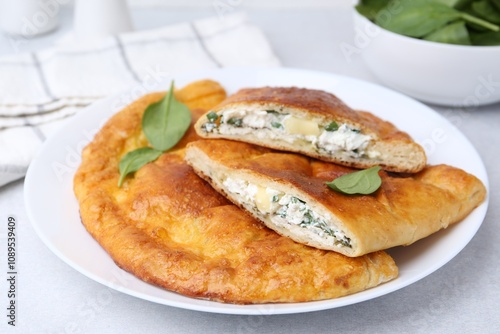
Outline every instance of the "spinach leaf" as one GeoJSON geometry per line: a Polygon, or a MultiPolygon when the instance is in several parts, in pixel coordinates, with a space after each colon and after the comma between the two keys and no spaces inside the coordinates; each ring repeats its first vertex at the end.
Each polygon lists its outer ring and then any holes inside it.
{"type": "Polygon", "coordinates": [[[335,131],[337,131],[339,127],[337,123],[334,121],[332,121],[332,122],[328,124],[325,128],[325,130],[330,132],[335,131]]]}
{"type": "MultiPolygon", "coordinates": [[[[500,0],[394,0],[390,1],[376,0],[360,1],[356,8],[360,13],[370,19],[383,28],[402,35],[443,43],[467,45],[475,45],[475,39],[470,38],[471,33],[475,31],[500,31],[500,0]]],[[[484,45],[495,45],[496,38],[494,34],[488,34],[484,36],[476,35],[478,41],[484,45]]]]}
{"type": "Polygon", "coordinates": [[[500,32],[484,32],[482,33],[471,33],[470,35],[471,41],[473,45],[482,46],[495,46],[500,45],[500,32]]]}
{"type": "Polygon", "coordinates": [[[500,12],[496,8],[491,2],[486,0],[481,0],[483,1],[476,1],[472,3],[471,7],[472,9],[479,17],[484,19],[490,22],[498,24],[500,23],[500,12]]]}
{"type": "Polygon", "coordinates": [[[468,23],[479,26],[479,27],[484,28],[488,30],[495,31],[499,31],[500,27],[499,26],[477,17],[467,13],[462,13],[461,18],[467,22],[468,23]]]}
{"type": "Polygon", "coordinates": [[[280,115],[280,113],[278,111],[274,110],[265,110],[268,114],[272,114],[278,116],[276,115],[280,115]]]}
{"type": "Polygon", "coordinates": [[[164,152],[148,147],[143,147],[127,153],[125,156],[123,156],[119,164],[119,168],[120,176],[118,183],[118,187],[121,187],[125,178],[127,175],[136,171],[146,164],[155,160],[164,152]]]}
{"type": "Polygon", "coordinates": [[[467,3],[474,1],[472,0],[434,0],[434,2],[436,2],[441,3],[453,8],[459,8],[467,3]]]}
{"type": "Polygon", "coordinates": [[[378,173],[382,167],[378,166],[375,166],[368,169],[355,172],[348,174],[342,176],[337,178],[330,182],[326,182],[327,186],[336,191],[346,194],[370,194],[376,191],[381,185],[382,181],[378,173]]]}
{"type": "Polygon", "coordinates": [[[453,7],[459,10],[462,10],[467,7],[471,7],[470,6],[474,0],[457,0],[455,5],[453,7]]]}
{"type": "Polygon", "coordinates": [[[391,1],[389,0],[363,0],[355,7],[360,14],[366,17],[371,20],[374,20],[378,12],[386,6],[391,1]]]}
{"type": "Polygon", "coordinates": [[[283,125],[281,123],[277,122],[271,122],[272,127],[280,129],[283,129],[283,125]]]}
{"type": "Polygon", "coordinates": [[[466,28],[464,21],[458,21],[447,25],[435,31],[424,37],[425,40],[437,42],[442,43],[464,45],[471,45],[471,42],[468,31],[466,28]]]}
{"type": "Polygon", "coordinates": [[[497,10],[500,11],[500,0],[490,0],[491,4],[496,7],[497,10]]]}
{"type": "Polygon", "coordinates": [[[234,125],[236,127],[241,127],[242,125],[242,119],[238,119],[238,118],[233,117],[231,118],[227,121],[227,124],[234,125]]]}
{"type": "Polygon", "coordinates": [[[218,115],[213,111],[212,111],[210,112],[209,112],[206,116],[209,121],[209,122],[213,123],[218,119],[218,115]]]}
{"type": "Polygon", "coordinates": [[[444,4],[437,2],[433,2],[425,0],[414,0],[412,1],[401,1],[399,11],[393,11],[390,16],[380,15],[376,16],[375,23],[386,29],[396,33],[412,37],[422,37],[442,27],[450,22],[461,18],[462,14],[458,11],[444,4]]]}
{"type": "Polygon", "coordinates": [[[179,102],[174,95],[174,83],[172,82],[169,91],[162,100],[147,107],[142,119],[142,128],[145,135],[148,140],[154,148],[161,151],[165,151],[173,147],[182,138],[189,127],[191,122],[191,114],[187,106],[179,102]]]}

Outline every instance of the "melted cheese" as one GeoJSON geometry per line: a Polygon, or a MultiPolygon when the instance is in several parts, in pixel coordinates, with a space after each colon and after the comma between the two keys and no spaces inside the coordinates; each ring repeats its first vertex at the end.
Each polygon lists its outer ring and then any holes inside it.
{"type": "Polygon", "coordinates": [[[271,209],[271,201],[272,195],[269,194],[266,190],[266,188],[260,187],[259,186],[255,195],[255,202],[258,209],[263,212],[269,212],[271,209]]]}
{"type": "Polygon", "coordinates": [[[283,122],[284,126],[287,133],[291,134],[310,135],[317,136],[321,133],[317,122],[298,118],[291,116],[287,116],[283,122]]]}

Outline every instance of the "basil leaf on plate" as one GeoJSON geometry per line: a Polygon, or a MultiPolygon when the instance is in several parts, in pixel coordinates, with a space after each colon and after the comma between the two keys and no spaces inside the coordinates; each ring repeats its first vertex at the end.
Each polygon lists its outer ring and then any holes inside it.
{"type": "Polygon", "coordinates": [[[337,178],[330,182],[326,182],[326,185],[332,189],[338,192],[346,194],[370,194],[376,191],[381,185],[382,181],[378,173],[382,167],[379,166],[375,166],[368,169],[355,172],[348,174],[342,176],[337,178]]]}
{"type": "Polygon", "coordinates": [[[142,119],[142,126],[145,136],[154,148],[161,151],[165,151],[175,146],[184,135],[191,123],[191,114],[187,106],[177,100],[174,95],[174,83],[172,82],[169,91],[162,100],[147,107],[142,119]]]}
{"type": "Polygon", "coordinates": [[[424,37],[425,40],[442,43],[464,45],[471,45],[469,34],[464,21],[458,21],[447,25],[439,29],[424,37]]]}
{"type": "Polygon", "coordinates": [[[128,174],[132,173],[140,169],[144,165],[157,159],[163,152],[149,147],[144,147],[129,152],[120,160],[119,167],[120,176],[118,184],[118,187],[121,187],[125,178],[128,174]]]}
{"type": "Polygon", "coordinates": [[[170,89],[161,101],[152,104],[147,107],[142,118],[142,130],[149,142],[154,147],[144,147],[132,151],[123,156],[119,163],[120,178],[117,186],[120,188],[124,180],[127,175],[136,171],[146,164],[155,160],[164,152],[176,145],[182,138],[189,127],[191,122],[191,113],[188,107],[176,99],[174,95],[174,84],[172,80],[170,89]]]}

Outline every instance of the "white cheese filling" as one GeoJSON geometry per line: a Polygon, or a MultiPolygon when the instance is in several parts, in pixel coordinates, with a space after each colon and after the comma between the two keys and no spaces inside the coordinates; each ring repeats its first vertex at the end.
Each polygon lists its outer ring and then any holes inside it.
{"type": "Polygon", "coordinates": [[[370,136],[364,135],[357,132],[345,124],[341,124],[336,131],[323,131],[318,138],[318,146],[322,148],[327,151],[334,152],[339,150],[352,151],[358,150],[359,151],[364,151],[369,142],[371,138],[370,136]]]}
{"type": "Polygon", "coordinates": [[[283,113],[272,110],[263,110],[260,108],[255,107],[246,109],[232,110],[224,110],[217,115],[220,120],[219,124],[212,122],[205,123],[204,128],[205,131],[231,135],[245,135],[252,134],[256,136],[260,139],[280,139],[292,144],[298,141],[306,142],[313,146],[317,151],[323,151],[333,154],[346,154],[351,157],[358,158],[365,155],[369,158],[376,158],[380,155],[375,152],[366,153],[366,149],[372,138],[371,136],[360,133],[360,131],[347,124],[338,124],[338,128],[329,131],[323,126],[313,121],[299,118],[283,113]]]}
{"type": "Polygon", "coordinates": [[[268,187],[261,187],[244,180],[227,177],[222,182],[226,190],[240,201],[249,205],[257,213],[262,216],[267,216],[275,224],[281,226],[285,226],[289,225],[304,228],[310,231],[322,239],[331,239],[332,243],[339,247],[351,247],[350,240],[343,231],[327,223],[327,219],[323,216],[313,211],[307,203],[294,196],[287,194],[268,187]]]}

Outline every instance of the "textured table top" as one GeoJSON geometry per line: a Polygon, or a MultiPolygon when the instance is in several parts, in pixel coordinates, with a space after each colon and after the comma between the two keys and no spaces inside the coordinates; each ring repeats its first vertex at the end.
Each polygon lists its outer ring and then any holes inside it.
{"type": "MultiPolygon", "coordinates": [[[[63,262],[47,248],[37,236],[28,219],[23,200],[23,179],[0,188],[0,217],[2,221],[1,258],[4,278],[0,284],[0,306],[2,310],[0,333],[155,333],[159,332],[180,333],[328,333],[336,332],[357,333],[496,333],[500,327],[500,260],[499,208],[500,192],[499,149],[500,103],[467,111],[431,106],[458,127],[477,149],[485,164],[490,182],[490,205],[485,221],[471,242],[450,262],[429,276],[405,288],[381,297],[357,304],[329,310],[302,314],[267,316],[241,316],[205,313],[175,308],[157,304],[114,291],[84,276],[63,262]],[[17,219],[18,241],[17,324],[15,328],[8,325],[7,270],[5,253],[6,245],[5,233],[9,215],[17,219]]],[[[240,7],[248,13],[250,20],[262,28],[283,66],[319,70],[376,82],[359,58],[355,57],[348,63],[339,48],[340,43],[353,41],[350,10],[344,2],[336,8],[264,9],[240,7]]],[[[133,18],[139,30],[167,24],[217,15],[212,7],[196,9],[133,9],[133,18]]],[[[57,32],[16,46],[20,52],[42,48],[66,33],[71,25],[71,11],[65,10],[62,14],[61,26],[57,32]]],[[[0,36],[0,55],[9,54],[16,51],[7,38],[0,36]]]]}

